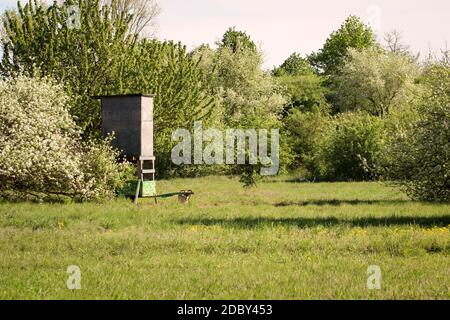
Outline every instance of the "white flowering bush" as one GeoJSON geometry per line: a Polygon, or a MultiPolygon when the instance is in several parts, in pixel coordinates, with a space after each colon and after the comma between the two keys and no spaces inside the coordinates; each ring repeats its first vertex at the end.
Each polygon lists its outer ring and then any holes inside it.
{"type": "MultiPolygon", "coordinates": [[[[412,198],[416,200],[450,203],[450,64],[447,60],[428,66],[422,77],[421,81],[425,84],[428,91],[418,102],[414,109],[412,121],[407,114],[406,121],[396,121],[389,137],[389,142],[385,151],[386,163],[383,174],[385,178],[393,181],[401,187],[412,198]]],[[[397,118],[401,119],[406,116],[402,114],[397,118]]]]}
{"type": "Polygon", "coordinates": [[[68,99],[61,86],[48,79],[32,78],[24,76],[20,76],[14,79],[10,79],[0,82],[0,196],[4,198],[39,198],[68,197],[78,200],[87,200],[108,197],[113,195],[131,169],[127,163],[120,164],[116,163],[117,152],[109,146],[108,141],[100,142],[82,142],[78,128],[66,108],[68,99]]]}

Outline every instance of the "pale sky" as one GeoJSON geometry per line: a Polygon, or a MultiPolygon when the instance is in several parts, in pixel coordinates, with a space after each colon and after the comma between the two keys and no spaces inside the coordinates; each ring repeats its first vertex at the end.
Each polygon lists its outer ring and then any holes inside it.
{"type": "Polygon", "coordinates": [[[212,44],[221,37],[228,27],[233,26],[248,33],[256,42],[260,43],[265,55],[265,67],[281,64],[294,50],[304,55],[320,49],[331,32],[339,28],[340,24],[351,14],[357,15],[374,26],[380,35],[395,29],[403,33],[405,42],[411,45],[411,49],[427,56],[430,47],[436,51],[445,47],[446,41],[450,41],[450,0],[444,0],[333,0],[191,0],[187,1],[171,0],[158,0],[163,10],[159,20],[158,38],[181,41],[190,47],[204,43],[212,44]]]}
{"type": "MultiPolygon", "coordinates": [[[[157,38],[179,41],[192,48],[203,43],[212,44],[221,37],[228,27],[236,26],[236,29],[246,31],[261,47],[265,54],[265,68],[281,64],[294,50],[304,55],[318,50],[332,31],[337,29],[347,16],[354,14],[359,16],[378,30],[380,36],[389,31],[395,29],[403,33],[404,41],[409,44],[414,52],[421,52],[423,57],[428,54],[429,48],[437,52],[446,46],[446,42],[450,40],[450,0],[338,0],[194,0],[159,0],[162,12],[158,19],[159,27],[157,33],[157,38]]],[[[0,10],[10,7],[15,7],[16,0],[0,0],[0,10]]]]}

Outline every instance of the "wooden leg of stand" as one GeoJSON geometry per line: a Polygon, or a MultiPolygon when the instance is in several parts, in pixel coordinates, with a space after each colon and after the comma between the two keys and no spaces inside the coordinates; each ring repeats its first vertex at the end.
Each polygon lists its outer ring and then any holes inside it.
{"type": "Polygon", "coordinates": [[[139,191],[140,193],[141,180],[138,180],[137,189],[136,187],[136,192],[134,200],[134,204],[137,204],[138,203],[139,191]]]}

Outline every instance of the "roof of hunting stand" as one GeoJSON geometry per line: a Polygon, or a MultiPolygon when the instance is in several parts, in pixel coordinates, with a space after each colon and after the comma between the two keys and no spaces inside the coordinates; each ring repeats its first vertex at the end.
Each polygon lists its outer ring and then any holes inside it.
{"type": "Polygon", "coordinates": [[[138,93],[134,94],[130,94],[114,95],[103,95],[93,96],[90,98],[98,99],[102,98],[117,97],[135,97],[139,96],[146,97],[154,97],[157,95],[153,94],[143,94],[138,93]]]}

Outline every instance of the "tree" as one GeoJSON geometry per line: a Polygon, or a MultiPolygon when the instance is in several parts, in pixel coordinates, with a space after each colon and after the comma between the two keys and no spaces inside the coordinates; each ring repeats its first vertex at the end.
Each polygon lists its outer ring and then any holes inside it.
{"type": "Polygon", "coordinates": [[[290,112],[292,108],[296,108],[302,111],[311,111],[317,108],[321,110],[329,109],[326,100],[326,88],[324,85],[324,78],[316,74],[307,59],[303,58],[297,53],[293,53],[278,67],[273,70],[272,74],[277,77],[281,85],[285,87],[286,93],[290,98],[290,100],[283,110],[283,115],[286,116],[290,112]]]}
{"type": "Polygon", "coordinates": [[[157,40],[144,40],[134,46],[128,57],[128,61],[115,66],[121,80],[123,89],[120,93],[130,93],[139,92],[155,94],[154,114],[155,150],[159,176],[184,175],[199,174],[203,168],[190,166],[191,168],[182,167],[174,165],[171,160],[171,149],[176,143],[171,140],[173,130],[180,128],[193,128],[194,122],[202,120],[205,126],[212,123],[217,117],[217,108],[214,102],[214,96],[208,92],[209,87],[207,79],[199,66],[199,57],[187,53],[185,46],[180,43],[166,42],[161,42],[157,40]]]}
{"type": "Polygon", "coordinates": [[[261,53],[249,48],[236,51],[226,45],[218,48],[213,54],[215,56],[209,61],[202,61],[200,65],[205,71],[208,70],[213,73],[209,75],[211,92],[214,92],[217,101],[221,102],[224,109],[224,120],[226,124],[232,127],[238,126],[243,121],[251,119],[256,122],[258,118],[267,122],[277,122],[280,113],[285,100],[282,94],[282,89],[268,72],[262,71],[262,58],[261,53]],[[208,66],[207,63],[214,64],[208,66]]]}
{"type": "MultiPolygon", "coordinates": [[[[206,74],[210,92],[216,97],[216,101],[223,106],[223,122],[232,127],[239,126],[240,122],[250,118],[256,120],[259,116],[267,121],[277,120],[285,100],[282,94],[282,89],[277,83],[271,74],[262,70],[262,54],[251,45],[242,47],[238,50],[226,40],[215,50],[205,46],[198,47],[192,54],[194,58],[201,59],[199,66],[206,74]]],[[[229,35],[241,35],[246,33],[230,29],[224,34],[223,39],[234,38],[229,35]]],[[[245,35],[246,41],[252,42],[249,37],[245,35]]],[[[242,43],[238,39],[236,43],[242,43]]]]}
{"type": "Polygon", "coordinates": [[[329,114],[318,109],[314,109],[310,112],[302,112],[297,109],[292,109],[287,117],[283,120],[285,128],[289,137],[289,142],[294,153],[294,159],[290,166],[293,169],[303,168],[307,170],[307,178],[315,179],[319,179],[324,177],[326,173],[326,164],[321,156],[322,145],[327,141],[327,138],[334,127],[333,119],[329,114]]]}
{"type": "Polygon", "coordinates": [[[364,24],[361,19],[355,16],[349,16],[341,26],[340,29],[332,33],[328,38],[323,48],[317,53],[311,54],[308,58],[310,62],[318,72],[328,75],[336,73],[347,56],[349,47],[359,50],[376,46],[376,42],[374,33],[371,28],[364,24]]]}
{"type": "Polygon", "coordinates": [[[425,63],[424,70],[419,79],[420,83],[425,85],[430,90],[429,94],[436,98],[439,97],[445,100],[450,98],[450,51],[446,50],[447,51],[442,51],[442,56],[440,60],[436,59],[431,59],[425,63]]]}
{"type": "Polygon", "coordinates": [[[37,72],[55,79],[63,84],[65,91],[69,97],[69,111],[83,131],[83,136],[99,138],[101,122],[100,103],[91,96],[137,93],[156,93],[154,109],[155,141],[155,153],[158,158],[157,167],[158,176],[167,176],[175,174],[182,169],[173,165],[170,159],[170,151],[173,144],[171,134],[174,129],[189,126],[196,120],[207,121],[212,115],[213,104],[212,98],[206,91],[206,80],[198,66],[198,60],[189,55],[182,44],[143,39],[139,40],[137,34],[130,33],[129,24],[132,16],[116,7],[117,1],[110,0],[110,4],[101,7],[98,0],[81,0],[77,1],[81,11],[80,28],[71,28],[68,19],[67,7],[75,2],[67,0],[60,5],[46,7],[31,2],[23,7],[19,4],[17,14],[8,14],[4,25],[7,36],[3,41],[5,52],[0,68],[4,76],[14,77],[19,70],[32,74],[37,72]]]}
{"type": "Polygon", "coordinates": [[[61,5],[54,4],[48,7],[38,2],[29,1],[24,7],[18,2],[17,13],[7,12],[3,24],[4,35],[2,42],[4,52],[0,66],[0,70],[3,76],[14,76],[17,72],[22,71],[32,75],[38,69],[40,74],[49,76],[63,83],[66,91],[70,98],[70,111],[77,123],[83,130],[86,136],[98,135],[100,127],[100,105],[98,101],[92,100],[91,96],[112,92],[118,93],[122,90],[121,82],[116,73],[115,65],[123,65],[127,63],[127,54],[136,41],[136,36],[128,33],[131,16],[127,15],[114,16],[115,6],[109,6],[99,7],[99,0],[82,0],[76,1],[67,0],[61,5]],[[80,9],[80,28],[74,28],[69,18],[70,14],[68,8],[76,3],[80,9]]]}
{"type": "MultiPolygon", "coordinates": [[[[262,54],[256,48],[250,38],[244,33],[230,28],[225,34],[218,48],[214,50],[204,45],[191,52],[193,57],[201,57],[199,66],[205,73],[210,94],[214,96],[216,105],[220,116],[218,124],[224,127],[240,129],[272,129],[281,128],[280,115],[286,102],[282,88],[270,73],[262,70],[262,54]]],[[[255,182],[256,172],[260,167],[253,165],[238,165],[231,168],[232,172],[240,175],[245,185],[251,185],[255,182]]],[[[287,148],[279,148],[283,152],[289,153],[287,148]]],[[[282,161],[285,155],[281,154],[282,161]]]]}
{"type": "Polygon", "coordinates": [[[301,55],[295,52],[287,58],[279,67],[273,70],[273,74],[276,76],[282,76],[286,75],[293,76],[301,76],[310,75],[314,74],[314,70],[310,64],[309,64],[308,60],[300,56],[301,55]]]}
{"type": "Polygon", "coordinates": [[[386,49],[390,52],[404,54],[408,54],[410,49],[410,46],[403,43],[403,37],[401,33],[395,30],[392,31],[387,33],[386,33],[384,37],[384,40],[386,44],[386,49]]]}
{"type": "Polygon", "coordinates": [[[303,168],[307,170],[307,178],[331,181],[366,180],[371,180],[378,177],[378,169],[382,163],[382,152],[384,148],[384,120],[363,112],[345,113],[332,116],[325,112],[316,109],[311,112],[301,112],[294,109],[284,121],[289,134],[289,140],[295,153],[294,168],[303,168]]]}
{"type": "Polygon", "coordinates": [[[156,27],[156,19],[162,11],[156,0],[101,0],[100,5],[108,5],[115,8],[117,17],[123,14],[125,15],[131,15],[132,17],[129,24],[129,34],[138,34],[144,37],[150,37],[154,36],[154,30],[156,27]]]}
{"type": "Polygon", "coordinates": [[[240,31],[236,31],[234,27],[228,29],[224,34],[221,41],[217,43],[219,47],[227,47],[231,49],[234,54],[240,50],[246,51],[244,50],[249,50],[257,53],[257,47],[255,43],[251,40],[250,36],[245,33],[247,32],[240,31]]]}
{"type": "Polygon", "coordinates": [[[418,89],[414,82],[419,73],[419,67],[416,62],[410,57],[403,54],[392,52],[385,52],[372,48],[359,51],[352,49],[349,50],[349,55],[337,74],[332,77],[332,86],[334,90],[334,99],[335,103],[334,107],[340,111],[357,110],[363,110],[368,112],[373,115],[382,116],[388,115],[392,109],[406,104],[418,89]]]}
{"type": "Polygon", "coordinates": [[[330,108],[326,100],[327,89],[324,85],[324,81],[323,77],[313,74],[307,75],[290,76],[286,75],[278,78],[281,85],[285,86],[286,93],[290,100],[285,107],[282,114],[285,116],[293,109],[310,112],[316,109],[321,111],[328,112],[330,108]]]}
{"type": "Polygon", "coordinates": [[[419,107],[420,117],[409,126],[397,129],[387,151],[388,158],[384,173],[385,178],[393,181],[406,191],[409,196],[417,200],[446,202],[450,202],[450,105],[449,101],[438,98],[424,100],[419,107]]]}

